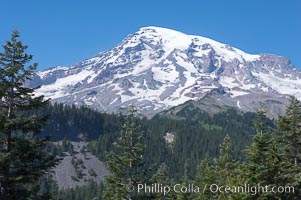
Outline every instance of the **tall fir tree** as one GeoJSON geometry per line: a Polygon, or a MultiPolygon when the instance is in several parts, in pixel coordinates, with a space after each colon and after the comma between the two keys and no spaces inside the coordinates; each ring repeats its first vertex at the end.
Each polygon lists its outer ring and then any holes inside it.
{"type": "Polygon", "coordinates": [[[220,152],[219,157],[217,162],[218,166],[218,170],[220,171],[220,177],[225,180],[220,180],[226,184],[227,184],[229,176],[232,176],[233,171],[235,167],[235,162],[233,158],[233,153],[231,139],[229,135],[227,134],[224,138],[223,142],[224,143],[220,144],[220,152]]]}
{"type": "Polygon", "coordinates": [[[219,157],[212,160],[207,156],[203,160],[198,168],[197,173],[197,184],[204,190],[199,193],[195,199],[221,199],[219,200],[228,199],[242,199],[242,194],[233,192],[234,193],[228,192],[220,192],[216,191],[216,186],[238,186],[243,183],[245,179],[242,176],[242,166],[240,163],[233,159],[233,155],[232,144],[230,136],[226,135],[222,143],[219,147],[220,151],[219,152],[219,157]],[[212,191],[211,192],[210,187],[212,187],[212,191]]]}
{"type": "MultiPolygon", "coordinates": [[[[230,186],[235,185],[237,184],[236,180],[236,176],[238,176],[237,169],[238,171],[238,162],[233,159],[233,149],[231,139],[229,135],[227,134],[224,138],[222,143],[219,147],[220,151],[219,156],[217,160],[217,164],[218,178],[216,183],[219,185],[224,186],[230,186]]],[[[218,199],[233,199],[233,197],[238,194],[232,193],[223,193],[225,194],[220,193],[219,195],[218,193],[218,199]]]]}
{"type": "MultiPolygon", "coordinates": [[[[264,187],[269,186],[269,188],[276,186],[277,187],[281,183],[281,179],[279,175],[283,169],[281,163],[282,163],[278,144],[273,136],[273,130],[269,125],[266,119],[265,112],[259,110],[258,115],[258,119],[255,123],[256,133],[253,137],[253,141],[249,148],[248,147],[245,151],[247,155],[246,171],[246,175],[247,183],[252,186],[258,186],[264,187]]],[[[281,194],[270,193],[264,190],[263,190],[255,194],[248,194],[248,199],[277,199],[281,198],[281,194]]]]}
{"type": "MultiPolygon", "coordinates": [[[[164,163],[162,163],[158,169],[154,174],[149,181],[149,185],[158,185],[167,186],[173,189],[174,183],[172,178],[171,178],[168,166],[164,163]]],[[[159,200],[172,200],[176,199],[176,195],[172,189],[171,191],[164,195],[164,193],[160,191],[158,192],[147,192],[150,194],[147,194],[148,198],[148,199],[159,200]]]]}
{"type": "Polygon", "coordinates": [[[143,146],[141,142],[142,134],[140,126],[137,122],[135,115],[136,110],[135,108],[131,108],[124,124],[121,131],[120,136],[117,141],[113,143],[115,150],[108,155],[108,159],[107,163],[108,169],[111,174],[107,176],[105,180],[105,184],[104,199],[113,200],[118,200],[127,199],[131,200],[136,199],[141,199],[141,195],[137,193],[137,186],[138,182],[143,183],[143,146]]]}
{"type": "Polygon", "coordinates": [[[196,173],[197,181],[197,185],[204,191],[199,192],[197,195],[196,200],[210,199],[217,199],[218,197],[219,196],[215,193],[212,193],[209,188],[211,184],[216,184],[218,180],[217,162],[216,159],[213,159],[208,156],[208,154],[207,153],[204,159],[203,159],[197,169],[197,175],[196,173]]]}
{"type": "Polygon", "coordinates": [[[282,182],[283,185],[294,186],[295,190],[295,194],[286,194],[287,199],[301,199],[301,138],[301,102],[294,97],[290,97],[290,102],[286,110],[286,116],[280,116],[277,122],[277,138],[282,147],[282,169],[284,169],[281,174],[282,182]]]}
{"type": "Polygon", "coordinates": [[[185,161],[184,168],[184,175],[181,179],[181,184],[176,188],[177,192],[177,200],[188,200],[192,199],[196,196],[198,192],[192,191],[194,190],[196,185],[195,185],[194,181],[190,180],[188,176],[188,163],[189,162],[185,161]],[[179,190],[181,187],[185,188],[189,188],[190,187],[193,190],[189,191],[185,192],[185,189],[184,192],[179,190]]]}
{"type": "Polygon", "coordinates": [[[28,55],[25,51],[27,48],[19,39],[19,33],[15,30],[11,36],[11,40],[6,42],[3,46],[4,52],[0,54],[0,188],[0,200],[8,200],[37,199],[42,196],[37,192],[39,189],[38,181],[48,170],[56,164],[55,158],[44,151],[44,147],[47,141],[38,139],[35,136],[45,124],[47,117],[38,114],[37,110],[43,108],[48,102],[43,99],[43,96],[34,96],[35,89],[24,86],[25,81],[29,80],[34,74],[37,67],[37,63],[25,67],[32,61],[32,55],[28,55]]]}

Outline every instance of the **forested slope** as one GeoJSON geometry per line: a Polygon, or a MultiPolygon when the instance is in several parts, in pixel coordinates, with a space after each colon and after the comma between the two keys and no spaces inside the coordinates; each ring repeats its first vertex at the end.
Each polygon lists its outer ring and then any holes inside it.
{"type": "MultiPolygon", "coordinates": [[[[233,109],[229,109],[223,112],[212,115],[188,106],[175,115],[157,115],[151,119],[143,118],[139,120],[141,125],[144,136],[143,142],[145,146],[145,155],[147,167],[156,168],[164,161],[170,168],[175,177],[182,177],[184,163],[188,162],[191,169],[189,171],[193,173],[196,166],[205,155],[214,156],[218,156],[218,147],[227,133],[232,138],[234,154],[237,159],[244,159],[241,151],[245,146],[250,144],[252,136],[255,132],[253,122],[256,118],[256,113],[243,113],[233,109]],[[168,132],[172,135],[174,141],[167,141],[164,138],[168,132]]],[[[43,130],[42,135],[49,135],[53,141],[65,139],[77,141],[81,139],[89,141],[88,149],[102,160],[106,161],[106,152],[111,151],[111,145],[116,139],[124,120],[124,116],[111,114],[100,113],[83,107],[79,108],[72,106],[64,106],[60,104],[54,104],[47,107],[44,111],[50,113],[50,118],[48,123],[43,130]]]]}

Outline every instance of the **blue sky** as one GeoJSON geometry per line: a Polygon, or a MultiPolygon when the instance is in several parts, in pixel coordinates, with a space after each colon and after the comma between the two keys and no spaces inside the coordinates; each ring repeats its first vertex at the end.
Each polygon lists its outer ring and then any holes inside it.
{"type": "Polygon", "coordinates": [[[295,66],[301,67],[301,0],[295,0],[219,0],[155,0],[149,1],[127,0],[112,0],[108,1],[92,0],[51,0],[46,1],[28,0],[2,0],[0,16],[0,43],[3,44],[10,36],[11,30],[18,29],[21,33],[22,41],[29,46],[28,52],[34,55],[34,61],[39,63],[39,69],[53,67],[59,65],[71,65],[93,56],[99,52],[112,48],[129,34],[137,31],[140,27],[149,26],[157,26],[169,28],[189,34],[205,36],[241,49],[249,53],[268,53],[281,55],[290,58],[295,66]]]}

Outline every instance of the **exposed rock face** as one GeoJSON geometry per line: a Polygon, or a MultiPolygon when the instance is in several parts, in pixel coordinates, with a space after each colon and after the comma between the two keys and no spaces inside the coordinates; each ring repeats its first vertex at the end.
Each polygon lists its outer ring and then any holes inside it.
{"type": "Polygon", "coordinates": [[[38,92],[55,101],[69,104],[84,105],[108,112],[118,112],[130,105],[135,105],[140,113],[150,116],[168,108],[179,105],[189,100],[199,100],[217,90],[223,97],[221,101],[241,109],[254,111],[257,105],[250,102],[256,102],[260,99],[264,99],[264,103],[273,104],[276,110],[286,104],[287,100],[286,95],[293,95],[301,100],[301,72],[286,58],[280,56],[263,54],[257,55],[248,54],[238,49],[204,37],[187,35],[173,30],[155,27],[146,27],[127,37],[117,46],[92,58],[68,67],[57,67],[39,72],[30,84],[33,86],[42,85],[38,92]]]}
{"type": "Polygon", "coordinates": [[[54,169],[54,179],[57,183],[59,188],[61,189],[76,188],[77,186],[81,186],[86,185],[90,181],[94,182],[99,183],[103,182],[105,175],[108,175],[108,171],[105,166],[106,165],[88,151],[84,150],[86,145],[82,142],[72,142],[74,149],[74,155],[70,155],[66,152],[67,155],[62,160],[54,169]],[[79,175],[78,171],[82,171],[79,175]]]}

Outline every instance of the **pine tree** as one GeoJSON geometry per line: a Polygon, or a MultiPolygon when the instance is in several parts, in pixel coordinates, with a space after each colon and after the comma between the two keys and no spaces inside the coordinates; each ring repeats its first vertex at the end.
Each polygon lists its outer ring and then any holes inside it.
{"type": "Polygon", "coordinates": [[[223,142],[220,146],[220,152],[218,162],[218,167],[220,172],[221,172],[220,176],[224,179],[226,179],[222,182],[227,183],[227,179],[232,175],[234,167],[235,167],[235,162],[232,157],[232,147],[231,140],[228,134],[224,138],[223,142]]]}
{"type": "Polygon", "coordinates": [[[286,116],[280,116],[277,122],[277,138],[282,147],[282,156],[281,154],[282,162],[282,169],[284,169],[281,174],[282,181],[282,185],[294,186],[296,192],[290,196],[288,193],[285,197],[293,199],[293,197],[296,199],[301,199],[301,138],[301,102],[297,99],[295,97],[291,97],[290,102],[286,110],[286,116]]]}
{"type": "MultiPolygon", "coordinates": [[[[236,167],[237,163],[234,161],[233,156],[231,139],[228,134],[227,136],[226,134],[223,141],[221,145],[220,143],[220,150],[219,157],[217,161],[218,180],[217,180],[216,184],[223,186],[229,186],[234,185],[235,181],[235,179],[236,173],[235,175],[236,167]]],[[[226,194],[218,194],[219,196],[218,200],[219,199],[229,199],[232,194],[228,194],[224,193],[226,194]]]]}
{"type": "MultiPolygon", "coordinates": [[[[253,137],[253,142],[249,148],[244,151],[247,153],[248,160],[246,164],[246,173],[247,183],[252,186],[256,186],[259,185],[263,187],[267,186],[271,187],[276,186],[280,183],[280,179],[279,174],[282,170],[280,153],[279,148],[275,139],[272,134],[273,130],[269,126],[266,120],[265,113],[262,111],[258,111],[258,119],[255,123],[256,133],[253,137]]],[[[253,199],[278,199],[280,194],[273,194],[266,192],[262,192],[255,195],[249,195],[248,198],[253,199]]]]}
{"type": "Polygon", "coordinates": [[[195,197],[196,200],[211,199],[217,199],[217,194],[212,193],[209,188],[211,184],[216,184],[218,179],[218,172],[216,166],[217,166],[217,162],[216,159],[211,159],[207,153],[204,159],[203,159],[197,169],[197,175],[196,173],[197,179],[197,184],[201,189],[205,189],[204,190],[198,193],[196,199],[195,197]]]}
{"type": "Polygon", "coordinates": [[[173,180],[170,176],[170,174],[168,166],[164,163],[162,163],[156,172],[152,177],[149,182],[150,186],[152,184],[162,184],[162,186],[168,186],[172,189],[171,190],[168,194],[164,195],[162,192],[154,193],[149,194],[150,198],[150,199],[157,200],[174,200],[176,197],[174,191],[173,193],[173,188],[174,184],[173,180]]]}
{"type": "Polygon", "coordinates": [[[135,199],[139,198],[136,190],[137,188],[137,183],[143,182],[143,156],[142,158],[143,150],[143,145],[141,144],[142,134],[136,118],[134,115],[136,111],[135,108],[131,108],[126,120],[122,128],[120,136],[113,144],[116,151],[109,153],[107,165],[109,170],[111,174],[105,178],[105,186],[104,199],[120,200],[123,199],[135,199]],[[128,187],[136,189],[130,192],[128,187]]]}
{"type": "MultiPolygon", "coordinates": [[[[194,184],[192,180],[189,180],[188,173],[188,163],[189,162],[185,161],[184,168],[184,176],[182,177],[180,186],[177,188],[184,187],[194,187],[195,184],[194,184]]],[[[191,191],[187,192],[177,192],[177,198],[175,199],[180,200],[186,200],[193,199],[194,196],[196,196],[197,192],[191,191]]],[[[179,190],[178,188],[177,190],[179,190]]]]}
{"type": "Polygon", "coordinates": [[[232,144],[230,136],[226,135],[222,143],[219,147],[220,151],[219,153],[219,157],[212,160],[207,155],[203,160],[197,170],[197,182],[200,187],[205,190],[199,193],[196,199],[242,199],[242,195],[240,193],[236,193],[226,192],[222,193],[215,190],[215,184],[218,186],[239,186],[244,183],[244,179],[242,176],[243,171],[242,168],[243,167],[240,163],[233,159],[233,155],[232,144]],[[213,191],[210,191],[210,186],[211,186],[213,191]]]}
{"type": "Polygon", "coordinates": [[[38,181],[56,162],[55,158],[44,151],[44,148],[47,141],[38,139],[35,136],[45,124],[47,117],[38,114],[38,110],[43,108],[48,102],[43,99],[43,96],[34,96],[35,89],[24,86],[25,81],[28,81],[34,74],[37,64],[26,66],[32,59],[32,55],[25,53],[27,46],[23,45],[19,39],[19,33],[15,30],[11,36],[11,40],[6,42],[3,46],[4,52],[0,54],[0,182],[1,186],[0,195],[0,200],[29,199],[37,198],[39,188],[38,181]]]}

